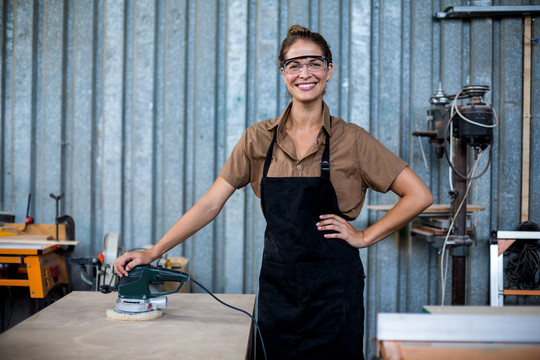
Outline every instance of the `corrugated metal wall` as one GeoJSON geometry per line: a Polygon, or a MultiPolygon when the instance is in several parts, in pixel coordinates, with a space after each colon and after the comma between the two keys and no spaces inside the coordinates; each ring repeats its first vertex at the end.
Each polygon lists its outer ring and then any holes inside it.
{"type": "MultiPolygon", "coordinates": [[[[105,233],[120,233],[128,250],[156,242],[176,220],[206,192],[247,125],[278,115],[290,100],[278,70],[277,54],[288,25],[299,23],[324,34],[334,53],[334,74],[324,97],[334,115],[361,125],[409,163],[432,189],[436,203],[449,203],[448,165],[436,157],[426,139],[413,138],[412,131],[425,128],[429,99],[441,82],[448,94],[455,94],[466,84],[485,84],[491,87],[488,96],[499,116],[500,126],[496,128],[492,162],[488,173],[478,180],[471,201],[488,208],[477,216],[478,245],[472,247],[468,261],[467,304],[488,304],[489,278],[488,240],[492,229],[513,230],[520,220],[523,53],[523,17],[434,20],[433,15],[450,5],[536,5],[539,1],[436,1],[410,0],[290,1],[202,0],[198,1],[6,0],[0,3],[1,118],[0,199],[5,208],[13,207],[18,222],[24,221],[28,193],[32,193],[31,213],[39,223],[54,223],[56,203],[48,195],[65,193],[60,212],[71,215],[76,221],[77,256],[93,256],[100,251],[105,233]],[[419,140],[427,153],[427,169],[424,162],[419,140]]],[[[216,221],[169,254],[189,257],[194,276],[217,292],[256,292],[265,223],[258,202],[249,188],[236,192],[216,221]]],[[[374,336],[376,313],[383,311],[420,311],[422,305],[440,303],[440,286],[437,250],[403,231],[362,252],[368,275],[366,295],[368,337],[374,336]]],[[[532,45],[532,83],[530,220],[540,222],[540,190],[536,185],[540,179],[540,100],[539,45],[532,45]]],[[[365,209],[354,224],[361,229],[382,215],[365,209]]],[[[369,204],[395,203],[395,196],[370,193],[369,204]]],[[[540,37],[540,23],[533,22],[533,37],[540,37]]],[[[368,342],[368,354],[374,354],[374,343],[368,342]]]]}

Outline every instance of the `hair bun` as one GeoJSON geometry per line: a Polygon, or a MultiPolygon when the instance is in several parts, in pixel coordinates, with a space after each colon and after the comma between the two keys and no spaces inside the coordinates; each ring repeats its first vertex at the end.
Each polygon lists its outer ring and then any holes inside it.
{"type": "Polygon", "coordinates": [[[291,25],[287,31],[287,36],[289,36],[300,33],[310,33],[310,30],[300,25],[291,25]]]}
{"type": "Polygon", "coordinates": [[[328,63],[333,63],[332,54],[328,45],[326,41],[322,35],[316,32],[312,32],[310,29],[297,24],[289,27],[287,31],[287,35],[285,39],[283,39],[278,57],[278,62],[281,66],[282,63],[286,58],[287,53],[291,46],[298,40],[309,41],[313,43],[318,46],[321,50],[323,54],[327,59],[328,63]]]}

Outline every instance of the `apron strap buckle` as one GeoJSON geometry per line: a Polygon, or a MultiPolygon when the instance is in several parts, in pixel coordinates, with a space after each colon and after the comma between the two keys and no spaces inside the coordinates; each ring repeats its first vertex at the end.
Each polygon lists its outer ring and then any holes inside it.
{"type": "Polygon", "coordinates": [[[327,161],[325,160],[321,162],[321,171],[330,171],[330,163],[327,161]]]}

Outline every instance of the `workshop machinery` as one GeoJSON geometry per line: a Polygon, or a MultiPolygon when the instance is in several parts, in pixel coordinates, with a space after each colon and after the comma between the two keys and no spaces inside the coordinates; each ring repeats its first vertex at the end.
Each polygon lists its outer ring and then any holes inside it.
{"type": "Polygon", "coordinates": [[[99,290],[100,286],[105,285],[113,285],[117,281],[112,266],[114,261],[119,255],[122,250],[120,234],[116,233],[109,233],[104,236],[102,244],[102,252],[95,256],[87,257],[74,257],[70,258],[70,264],[78,264],[80,272],[81,280],[88,285],[95,291],[99,290]],[[90,268],[90,274],[89,272],[87,268],[90,268]]]}
{"type": "MultiPolygon", "coordinates": [[[[65,254],[70,251],[77,242],[73,241],[56,241],[53,237],[57,230],[55,224],[25,224],[10,223],[5,224],[1,233],[8,234],[0,237],[0,261],[1,267],[0,286],[7,286],[28,287],[30,297],[43,299],[57,285],[69,286],[69,279],[66,265],[65,254]],[[21,231],[26,228],[26,232],[21,231]]],[[[66,235],[66,225],[60,223],[58,230],[60,235],[66,235]]]]}
{"type": "Polygon", "coordinates": [[[467,198],[472,181],[483,175],[487,170],[491,162],[493,138],[493,130],[498,124],[498,118],[492,106],[488,101],[485,95],[489,90],[489,85],[466,85],[455,95],[447,95],[439,84],[439,88],[430,100],[432,106],[427,112],[428,131],[415,131],[412,135],[428,137],[430,142],[436,145],[435,151],[439,158],[445,157],[449,165],[450,190],[449,194],[451,201],[449,213],[444,216],[432,217],[421,217],[414,222],[413,234],[425,237],[436,246],[441,249],[442,302],[444,303],[445,275],[445,250],[449,249],[452,260],[452,305],[465,305],[466,257],[469,251],[469,247],[476,238],[475,229],[467,215],[467,198]],[[489,147],[488,158],[484,167],[481,171],[477,168],[481,156],[489,147]],[[473,150],[474,165],[468,170],[468,148],[473,150]],[[469,100],[468,104],[458,105],[458,100],[469,100]]]}

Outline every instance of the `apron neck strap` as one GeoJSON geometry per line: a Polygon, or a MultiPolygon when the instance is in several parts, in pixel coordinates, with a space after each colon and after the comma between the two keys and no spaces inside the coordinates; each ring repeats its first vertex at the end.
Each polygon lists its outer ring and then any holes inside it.
{"type": "Polygon", "coordinates": [[[330,137],[328,133],[326,135],[326,142],[321,163],[321,178],[325,179],[326,180],[330,180],[330,166],[329,157],[330,141],[330,137]]]}
{"type": "MultiPolygon", "coordinates": [[[[330,144],[330,136],[328,131],[326,134],[326,142],[321,163],[321,178],[322,178],[329,181],[330,179],[330,164],[329,160],[330,144]]],[[[332,124],[332,117],[330,117],[330,127],[332,124]]]]}
{"type": "Polygon", "coordinates": [[[272,141],[267,151],[267,153],[265,159],[263,171],[263,178],[266,178],[270,164],[273,153],[273,147],[276,139],[277,129],[278,128],[276,125],[274,132],[272,141]]]}

